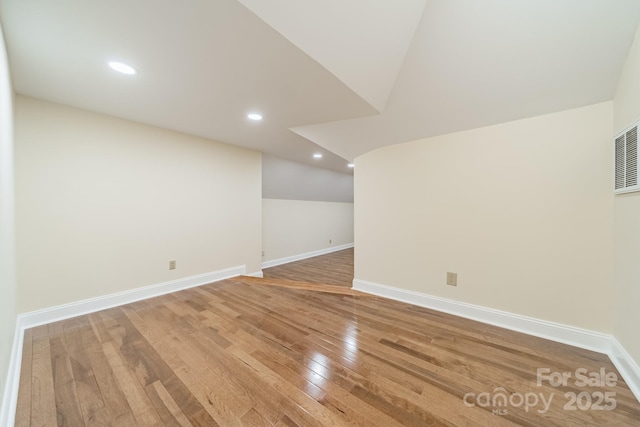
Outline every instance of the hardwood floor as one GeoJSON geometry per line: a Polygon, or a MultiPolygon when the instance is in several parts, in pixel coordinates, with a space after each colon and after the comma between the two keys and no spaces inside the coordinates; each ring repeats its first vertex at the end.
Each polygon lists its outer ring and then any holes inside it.
{"type": "Polygon", "coordinates": [[[402,426],[579,426],[640,425],[640,405],[606,356],[414,306],[367,295],[338,285],[311,285],[298,281],[239,277],[27,330],[25,336],[16,426],[150,425],[191,426],[402,426]],[[616,384],[581,386],[577,382],[576,369],[591,373],[607,372],[617,376],[616,384]],[[572,376],[565,385],[554,386],[547,379],[537,386],[537,369],[546,368],[549,374],[569,372],[572,376]],[[587,409],[602,397],[599,408],[615,405],[615,410],[587,409]],[[494,396],[504,396],[507,406],[498,406],[494,396]],[[551,400],[547,411],[541,399],[551,400]],[[580,397],[572,404],[571,392],[580,397]]]}
{"type": "Polygon", "coordinates": [[[354,276],[354,248],[344,250],[281,265],[269,268],[263,270],[264,277],[271,279],[281,279],[333,285],[351,287],[354,276]]]}

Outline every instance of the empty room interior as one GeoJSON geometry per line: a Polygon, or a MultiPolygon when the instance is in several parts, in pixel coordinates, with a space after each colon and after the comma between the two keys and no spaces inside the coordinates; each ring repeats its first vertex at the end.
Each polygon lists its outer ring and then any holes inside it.
{"type": "Polygon", "coordinates": [[[640,121],[640,0],[339,0],[79,1],[0,0],[0,426],[164,425],[169,426],[640,426],[640,191],[637,138],[640,121]]]}

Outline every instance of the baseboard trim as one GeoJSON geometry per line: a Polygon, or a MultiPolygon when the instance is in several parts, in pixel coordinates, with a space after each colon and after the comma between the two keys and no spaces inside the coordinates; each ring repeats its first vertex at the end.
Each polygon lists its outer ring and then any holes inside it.
{"type": "Polygon", "coordinates": [[[26,313],[19,315],[22,320],[25,329],[90,313],[138,301],[193,287],[199,286],[228,278],[246,274],[246,265],[235,267],[183,278],[148,286],[66,304],[26,313]]]}
{"type": "Polygon", "coordinates": [[[420,306],[512,330],[598,352],[607,354],[610,348],[610,336],[606,334],[511,313],[421,293],[392,287],[362,280],[354,279],[353,284],[353,289],[420,306]]]}
{"type": "Polygon", "coordinates": [[[16,325],[7,375],[2,402],[0,409],[0,426],[11,426],[15,425],[15,416],[19,389],[22,355],[24,332],[24,328],[21,324],[19,316],[16,321],[16,325]]]}
{"type": "Polygon", "coordinates": [[[608,355],[639,402],[640,400],[640,367],[614,336],[571,326],[529,317],[421,293],[358,279],[353,279],[353,289],[363,292],[423,307],[515,331],[539,337],[608,355]]]}
{"type": "Polygon", "coordinates": [[[309,252],[291,256],[268,261],[262,262],[262,269],[276,266],[317,256],[323,255],[342,250],[347,249],[354,247],[353,242],[348,244],[342,245],[324,249],[309,252]]]}
{"type": "Polygon", "coordinates": [[[610,358],[624,379],[630,389],[638,400],[640,402],[640,367],[615,337],[611,337],[611,348],[609,354],[610,358]]]}
{"type": "Polygon", "coordinates": [[[18,315],[8,374],[0,414],[0,426],[10,426],[15,424],[15,415],[20,377],[24,333],[26,329],[130,303],[137,301],[154,297],[246,274],[246,266],[244,265],[187,277],[144,287],[52,307],[45,309],[29,312],[18,315]]]}

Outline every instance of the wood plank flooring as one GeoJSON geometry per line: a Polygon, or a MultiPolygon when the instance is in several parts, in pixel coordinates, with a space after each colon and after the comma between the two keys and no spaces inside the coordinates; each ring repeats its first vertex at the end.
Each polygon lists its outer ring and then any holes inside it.
{"type": "Polygon", "coordinates": [[[16,426],[152,426],[507,426],[589,426],[640,425],[640,405],[606,356],[414,306],[367,295],[335,285],[310,285],[295,280],[282,281],[239,277],[27,330],[25,336],[16,426]],[[580,386],[576,382],[576,369],[591,373],[604,371],[618,377],[615,385],[580,386]],[[537,368],[547,368],[550,373],[570,372],[572,377],[566,385],[537,384],[537,368]],[[551,400],[547,411],[540,399],[551,400]],[[580,397],[572,405],[571,392],[580,397]]]}
{"type": "Polygon", "coordinates": [[[264,269],[263,270],[264,278],[292,280],[349,287],[351,288],[354,276],[354,249],[351,248],[319,256],[264,269]]]}

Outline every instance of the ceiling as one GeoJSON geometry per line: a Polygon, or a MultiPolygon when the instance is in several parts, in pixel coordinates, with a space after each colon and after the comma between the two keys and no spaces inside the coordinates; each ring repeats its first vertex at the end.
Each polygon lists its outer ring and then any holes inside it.
{"type": "Polygon", "coordinates": [[[172,0],[0,0],[0,17],[5,35],[14,86],[17,93],[266,152],[283,158],[348,173],[347,161],[378,147],[587,105],[611,99],[640,19],[640,0],[314,0],[193,0],[185,3],[172,0]],[[124,61],[139,70],[136,76],[119,75],[105,65],[112,60],[124,61]],[[247,120],[246,113],[258,111],[265,117],[260,123],[247,120]],[[313,159],[313,153],[323,153],[323,159],[313,159]]]}

